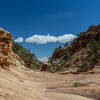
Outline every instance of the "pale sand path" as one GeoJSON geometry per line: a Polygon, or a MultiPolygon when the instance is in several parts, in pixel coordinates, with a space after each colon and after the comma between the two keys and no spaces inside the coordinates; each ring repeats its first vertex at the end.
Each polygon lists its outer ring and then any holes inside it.
{"type": "Polygon", "coordinates": [[[52,100],[92,100],[94,99],[90,99],[82,96],[76,95],[68,94],[54,93],[48,93],[46,94],[47,96],[48,97],[52,100]]]}
{"type": "MultiPolygon", "coordinates": [[[[65,85],[69,87],[69,84],[73,80],[71,79],[72,75],[62,75],[49,73],[43,72],[39,72],[31,71],[27,69],[23,70],[25,69],[18,68],[14,68],[10,71],[12,72],[8,71],[7,71],[0,69],[0,100],[93,100],[95,99],[90,99],[82,96],[70,94],[66,93],[69,91],[65,91],[67,92],[65,93],[59,90],[59,89],[62,85],[63,88],[65,85]],[[69,83],[65,83],[67,79],[68,81],[69,79],[69,83]],[[28,71],[25,71],[26,70],[28,71]]],[[[66,87],[62,89],[66,90],[66,87]]]]}

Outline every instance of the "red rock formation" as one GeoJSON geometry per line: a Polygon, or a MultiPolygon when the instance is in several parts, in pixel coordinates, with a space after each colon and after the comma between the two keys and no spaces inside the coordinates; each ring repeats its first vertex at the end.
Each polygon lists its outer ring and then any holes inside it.
{"type": "Polygon", "coordinates": [[[65,54],[65,49],[61,48],[62,49],[57,50],[53,53],[52,58],[56,59],[61,57],[61,56],[65,54]]]}
{"type": "Polygon", "coordinates": [[[100,40],[100,25],[96,26],[91,26],[88,30],[88,31],[81,33],[80,34],[78,37],[79,38],[77,38],[73,41],[71,46],[71,50],[73,53],[77,52],[82,49],[85,48],[86,48],[87,44],[91,41],[93,41],[91,40],[95,38],[95,40],[100,40]]]}
{"type": "Polygon", "coordinates": [[[0,51],[5,54],[7,54],[12,51],[12,42],[13,38],[12,34],[11,34],[3,29],[1,27],[0,30],[0,51]]]}
{"type": "Polygon", "coordinates": [[[12,63],[9,62],[8,55],[13,52],[12,49],[12,44],[13,38],[12,34],[11,34],[3,29],[1,27],[0,29],[0,66],[5,69],[10,69],[10,64],[12,63]]]}
{"type": "Polygon", "coordinates": [[[62,65],[64,69],[64,67],[68,68],[66,67],[70,67],[74,66],[74,67],[78,65],[78,68],[79,66],[82,70],[87,69],[92,69],[96,66],[94,65],[91,66],[92,63],[93,65],[92,58],[93,57],[88,57],[88,53],[87,52],[89,48],[88,45],[91,41],[99,41],[100,39],[100,25],[96,26],[92,26],[94,25],[90,26],[88,30],[85,32],[80,33],[80,35],[74,40],[70,46],[65,48],[66,47],[55,50],[51,58],[50,57],[50,61],[54,62],[54,64],[58,66],[60,65],[60,68],[62,65]],[[66,53],[67,49],[69,51],[72,57],[70,57],[72,58],[68,60],[67,58],[66,60],[66,53]]]}

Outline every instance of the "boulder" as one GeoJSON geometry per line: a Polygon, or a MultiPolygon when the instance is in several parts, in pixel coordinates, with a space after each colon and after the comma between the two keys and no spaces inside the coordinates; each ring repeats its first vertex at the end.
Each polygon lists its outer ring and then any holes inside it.
{"type": "Polygon", "coordinates": [[[48,63],[43,63],[40,70],[43,71],[47,71],[49,66],[51,65],[48,63]]]}

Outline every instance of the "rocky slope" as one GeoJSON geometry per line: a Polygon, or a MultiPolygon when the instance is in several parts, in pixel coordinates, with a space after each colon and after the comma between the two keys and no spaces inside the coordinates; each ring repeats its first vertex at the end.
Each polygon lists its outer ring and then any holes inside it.
{"type": "Polygon", "coordinates": [[[49,61],[51,63],[51,67],[52,67],[50,71],[54,72],[59,71],[65,71],[70,70],[70,72],[84,72],[92,69],[96,67],[95,66],[100,64],[99,61],[100,63],[100,44],[99,46],[100,42],[100,25],[96,26],[91,25],[87,31],[85,32],[80,33],[80,35],[69,45],[65,45],[65,47],[63,48],[57,48],[54,52],[52,56],[49,61]]]}
{"type": "Polygon", "coordinates": [[[13,67],[11,66],[15,66],[20,67],[16,65],[16,61],[21,65],[22,63],[22,65],[32,69],[32,68],[36,68],[36,67],[40,68],[40,64],[41,64],[37,59],[35,55],[31,53],[30,52],[28,49],[24,48],[19,44],[13,42],[13,38],[12,34],[11,34],[3,29],[1,27],[0,30],[0,67],[4,68],[5,69],[9,70],[13,67]]]}

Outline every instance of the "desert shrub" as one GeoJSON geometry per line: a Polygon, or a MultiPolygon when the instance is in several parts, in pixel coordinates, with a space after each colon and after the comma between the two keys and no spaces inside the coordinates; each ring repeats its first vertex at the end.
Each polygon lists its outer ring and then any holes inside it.
{"type": "Polygon", "coordinates": [[[90,56],[94,64],[95,63],[96,65],[96,62],[97,64],[100,59],[100,40],[98,41],[94,41],[96,40],[92,41],[88,44],[89,46],[89,50],[87,51],[89,58],[90,56]]]}
{"type": "Polygon", "coordinates": [[[73,87],[80,87],[82,84],[79,82],[75,82],[73,85],[73,87]]]}
{"type": "Polygon", "coordinates": [[[88,29],[91,30],[93,30],[95,26],[96,25],[90,25],[88,29]]]}
{"type": "Polygon", "coordinates": [[[68,43],[67,43],[63,46],[66,47],[68,46],[68,43]]]}
{"type": "Polygon", "coordinates": [[[60,46],[56,48],[55,51],[56,51],[62,48],[61,46],[60,46]]]}
{"type": "Polygon", "coordinates": [[[19,51],[23,48],[20,44],[16,43],[13,42],[13,48],[12,48],[15,53],[19,53],[17,52],[19,51]]]}
{"type": "Polygon", "coordinates": [[[76,63],[74,67],[77,68],[80,66],[76,63]]]}
{"type": "Polygon", "coordinates": [[[33,69],[39,69],[40,68],[40,64],[41,64],[37,59],[35,55],[36,54],[31,53],[30,50],[27,49],[22,47],[20,44],[16,43],[13,42],[13,51],[19,55],[21,59],[25,62],[28,68],[33,69]]]}
{"type": "Polygon", "coordinates": [[[65,55],[66,59],[71,59],[72,58],[71,54],[69,50],[66,50],[66,51],[65,55]]]}
{"type": "Polygon", "coordinates": [[[92,69],[92,65],[88,65],[87,63],[84,63],[80,66],[79,67],[77,71],[80,72],[87,72],[91,70],[92,69]]]}
{"type": "Polygon", "coordinates": [[[93,39],[97,39],[97,32],[95,31],[90,31],[90,35],[91,34],[93,39]]]}

